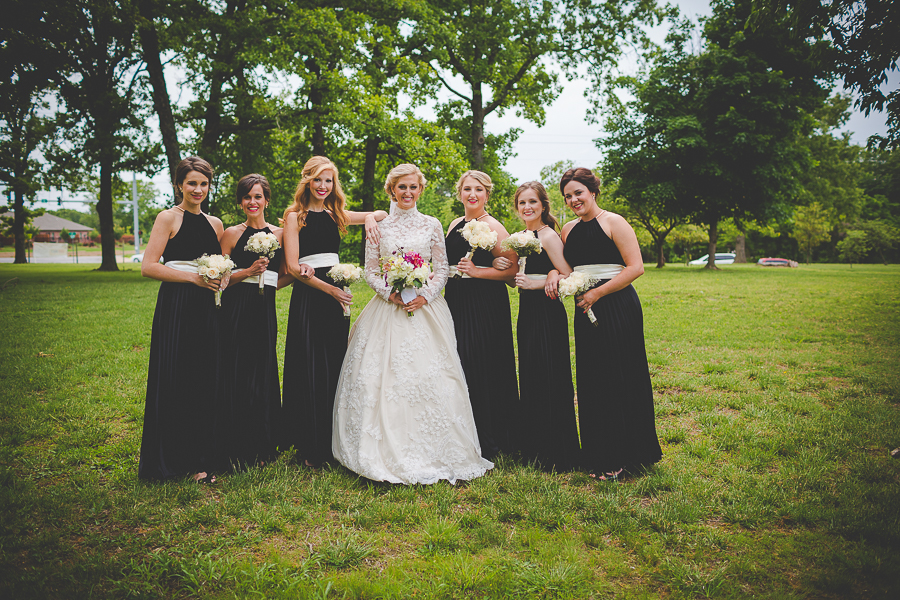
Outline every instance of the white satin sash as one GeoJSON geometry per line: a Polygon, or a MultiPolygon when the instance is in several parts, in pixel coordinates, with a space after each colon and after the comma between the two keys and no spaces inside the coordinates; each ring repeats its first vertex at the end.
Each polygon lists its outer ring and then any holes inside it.
{"type": "Polygon", "coordinates": [[[164,266],[180,271],[192,273],[198,273],[198,265],[196,261],[188,261],[175,260],[171,261],[165,261],[164,266]]]}
{"type": "MultiPolygon", "coordinates": [[[[278,275],[276,271],[267,270],[263,273],[264,285],[267,285],[277,287],[278,279],[278,275]]],[[[258,285],[260,276],[252,275],[244,279],[241,283],[250,283],[258,285]]],[[[232,272],[236,274],[244,269],[237,269],[232,272]]]]}
{"type": "MultiPolygon", "coordinates": [[[[464,273],[459,272],[456,266],[452,265],[449,268],[449,277],[454,278],[458,276],[462,278],[473,278],[469,275],[464,273]]],[[[476,268],[483,269],[492,268],[490,267],[476,266],[476,268]]]]}
{"type": "Polygon", "coordinates": [[[526,272],[525,276],[535,281],[546,281],[548,277],[546,274],[527,274],[526,272]]]}
{"type": "Polygon", "coordinates": [[[337,253],[321,253],[304,256],[299,259],[298,264],[306,264],[315,269],[323,267],[330,267],[340,263],[339,256],[337,253]]]}
{"type": "Polygon", "coordinates": [[[574,271],[579,272],[583,272],[599,280],[608,280],[613,278],[624,270],[625,266],[616,264],[590,264],[586,265],[581,265],[574,268],[574,271]]]}

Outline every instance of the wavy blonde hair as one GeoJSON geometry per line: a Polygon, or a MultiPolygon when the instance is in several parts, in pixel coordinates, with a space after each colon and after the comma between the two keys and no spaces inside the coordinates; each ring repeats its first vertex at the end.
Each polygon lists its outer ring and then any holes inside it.
{"type": "Polygon", "coordinates": [[[322,156],[315,156],[308,160],[302,170],[301,179],[296,188],[292,204],[286,209],[283,220],[287,221],[291,213],[297,213],[299,228],[302,229],[306,223],[306,218],[311,200],[311,193],[308,185],[325,170],[332,170],[334,177],[332,192],[325,198],[324,203],[326,209],[330,210],[341,233],[346,233],[346,227],[349,222],[349,218],[345,211],[346,197],[340,184],[338,169],[330,159],[322,156]]]}
{"type": "Polygon", "coordinates": [[[392,191],[398,180],[403,177],[409,175],[416,175],[421,188],[424,188],[427,182],[421,170],[415,164],[405,163],[395,167],[388,173],[384,187],[384,191],[388,196],[393,198],[392,191]]]}
{"type": "Polygon", "coordinates": [[[480,183],[485,189],[487,193],[486,201],[490,199],[491,194],[493,187],[493,182],[488,174],[477,170],[468,170],[462,174],[456,184],[457,198],[461,199],[463,183],[466,178],[471,177],[480,183]]]}

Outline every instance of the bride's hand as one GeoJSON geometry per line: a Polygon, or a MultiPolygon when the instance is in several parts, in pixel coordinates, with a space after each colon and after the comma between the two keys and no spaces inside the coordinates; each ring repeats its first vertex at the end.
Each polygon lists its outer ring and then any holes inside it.
{"type": "Polygon", "coordinates": [[[407,312],[413,312],[427,304],[427,300],[422,296],[416,296],[416,298],[408,303],[404,304],[403,307],[407,312]]]}

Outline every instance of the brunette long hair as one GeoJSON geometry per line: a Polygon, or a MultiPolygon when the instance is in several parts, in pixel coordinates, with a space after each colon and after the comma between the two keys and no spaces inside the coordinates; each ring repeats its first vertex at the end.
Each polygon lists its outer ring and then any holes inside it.
{"type": "Polygon", "coordinates": [[[287,221],[291,213],[296,213],[300,230],[306,225],[306,216],[311,202],[309,184],[325,170],[331,170],[334,175],[333,189],[329,196],[325,198],[324,203],[326,209],[330,210],[339,229],[342,234],[346,233],[346,227],[349,222],[349,218],[345,210],[346,198],[339,181],[338,169],[330,159],[320,156],[315,156],[308,160],[303,168],[300,182],[298,183],[291,206],[286,209],[283,220],[287,221]]]}
{"type": "Polygon", "coordinates": [[[513,200],[514,208],[518,213],[517,205],[518,199],[521,193],[529,189],[535,191],[542,206],[541,221],[555,230],[559,230],[559,224],[551,212],[551,208],[548,194],[545,188],[540,182],[534,181],[530,181],[520,185],[516,191],[513,200]]]}

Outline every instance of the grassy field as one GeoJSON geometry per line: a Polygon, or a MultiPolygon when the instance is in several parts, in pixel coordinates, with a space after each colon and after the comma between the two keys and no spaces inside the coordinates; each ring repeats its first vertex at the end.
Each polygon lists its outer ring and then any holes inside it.
{"type": "MultiPolygon", "coordinates": [[[[817,265],[787,270],[735,265],[716,272],[674,266],[651,270],[635,284],[642,299],[663,461],[647,472],[617,484],[599,484],[582,473],[547,474],[505,458],[491,474],[467,484],[404,487],[368,482],[341,468],[311,471],[285,458],[267,467],[225,477],[214,488],[183,482],[147,485],[136,478],[152,315],[158,283],[141,279],[138,271],[99,274],[86,265],[0,265],[0,293],[0,598],[612,598],[900,598],[900,462],[888,454],[900,443],[900,267],[817,265]]],[[[290,289],[278,299],[282,345],[290,289]]],[[[359,286],[357,312],[371,294],[359,286]]]]}

